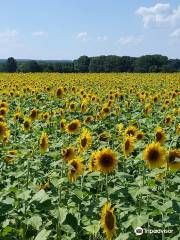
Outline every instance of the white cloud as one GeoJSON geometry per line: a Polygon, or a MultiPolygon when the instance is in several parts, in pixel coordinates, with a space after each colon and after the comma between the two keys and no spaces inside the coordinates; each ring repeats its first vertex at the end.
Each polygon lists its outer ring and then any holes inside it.
{"type": "Polygon", "coordinates": [[[88,40],[88,33],[86,32],[81,32],[77,34],[76,39],[78,39],[85,42],[86,41],[88,40]]]}
{"type": "Polygon", "coordinates": [[[136,14],[141,16],[144,24],[144,27],[147,27],[151,25],[157,26],[168,25],[174,25],[179,24],[180,20],[180,4],[176,9],[172,9],[169,3],[166,4],[160,3],[157,4],[151,7],[143,7],[141,6],[136,12],[136,14]]]}
{"type": "Polygon", "coordinates": [[[98,42],[104,42],[108,40],[108,37],[106,36],[98,36],[97,39],[98,42]]]}
{"type": "Polygon", "coordinates": [[[170,37],[180,37],[180,28],[179,28],[175,30],[170,34],[170,37]]]}
{"type": "Polygon", "coordinates": [[[120,44],[125,45],[135,45],[141,43],[143,40],[143,36],[142,35],[140,36],[127,36],[121,37],[118,41],[120,44]]]}
{"type": "Polygon", "coordinates": [[[4,30],[6,31],[1,31],[0,34],[0,38],[3,39],[10,39],[16,37],[18,34],[19,33],[15,30],[4,30]]]}
{"type": "Polygon", "coordinates": [[[31,34],[36,37],[41,37],[47,35],[47,32],[41,31],[36,31],[31,34]]]}

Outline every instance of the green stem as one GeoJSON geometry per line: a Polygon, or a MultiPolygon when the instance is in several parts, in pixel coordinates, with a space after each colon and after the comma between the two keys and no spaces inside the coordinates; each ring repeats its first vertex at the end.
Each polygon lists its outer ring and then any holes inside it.
{"type": "MultiPolygon", "coordinates": [[[[57,240],[61,240],[61,226],[59,222],[59,221],[58,219],[57,230],[57,240]]],[[[62,191],[61,183],[58,188],[58,196],[59,194],[58,203],[58,209],[60,207],[61,203],[61,189],[62,191]]]]}
{"type": "Polygon", "coordinates": [[[106,174],[106,182],[105,180],[106,186],[106,190],[107,202],[109,199],[108,186],[108,174],[106,174]]]}

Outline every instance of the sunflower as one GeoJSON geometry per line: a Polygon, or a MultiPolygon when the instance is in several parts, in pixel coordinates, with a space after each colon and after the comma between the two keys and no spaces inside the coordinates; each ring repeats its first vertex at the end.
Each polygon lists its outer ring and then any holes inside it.
{"type": "Polygon", "coordinates": [[[68,178],[70,182],[74,182],[78,176],[82,174],[84,170],[84,166],[82,158],[78,157],[80,158],[77,158],[73,159],[68,162],[69,168],[68,174],[68,178]]]}
{"type": "Polygon", "coordinates": [[[138,131],[136,134],[136,138],[137,140],[141,140],[144,136],[144,133],[142,131],[138,131]]]}
{"type": "Polygon", "coordinates": [[[121,123],[120,123],[116,125],[117,130],[121,133],[121,132],[124,127],[125,126],[121,123]]]}
{"type": "Polygon", "coordinates": [[[62,155],[65,161],[67,162],[75,158],[76,150],[76,149],[72,147],[69,147],[62,150],[62,155]]]}
{"type": "Polygon", "coordinates": [[[165,124],[168,124],[166,125],[172,124],[170,123],[174,120],[173,119],[172,115],[167,115],[164,120],[165,124]]]}
{"type": "Polygon", "coordinates": [[[101,117],[101,114],[100,113],[96,115],[96,120],[99,121],[100,121],[101,117]]]}
{"type": "Polygon", "coordinates": [[[106,106],[104,107],[103,107],[101,111],[101,115],[104,117],[108,115],[109,114],[111,110],[110,111],[110,107],[106,106]]]}
{"type": "Polygon", "coordinates": [[[176,116],[178,116],[178,108],[174,108],[173,110],[173,114],[176,116]]]}
{"type": "Polygon", "coordinates": [[[42,118],[44,121],[48,121],[50,117],[48,112],[46,112],[42,114],[42,118]]]}
{"type": "Polygon", "coordinates": [[[73,93],[76,93],[76,89],[74,85],[71,90],[73,93]]]}
{"type": "Polygon", "coordinates": [[[69,106],[69,110],[70,112],[74,112],[76,110],[76,106],[75,102],[71,102],[69,106]]]}
{"type": "Polygon", "coordinates": [[[106,148],[105,148],[100,151],[98,151],[95,155],[95,165],[98,171],[102,172],[103,173],[109,173],[113,171],[117,165],[117,157],[115,153],[110,149],[106,148]]]}
{"type": "Polygon", "coordinates": [[[8,103],[6,102],[1,102],[0,104],[0,108],[7,108],[8,110],[8,103]]]}
{"type": "Polygon", "coordinates": [[[95,161],[96,157],[95,159],[96,154],[96,150],[94,153],[93,151],[90,157],[88,165],[89,169],[89,172],[92,172],[97,170],[96,167],[95,161]]]}
{"type": "Polygon", "coordinates": [[[5,116],[6,116],[7,112],[8,112],[8,108],[4,107],[1,107],[0,110],[0,115],[5,116]]]}
{"type": "Polygon", "coordinates": [[[17,154],[17,150],[10,150],[9,152],[8,150],[7,157],[5,159],[6,162],[8,163],[12,163],[16,160],[14,159],[17,154]]]}
{"type": "Polygon", "coordinates": [[[134,138],[131,134],[130,136],[126,136],[122,144],[122,150],[124,154],[125,158],[126,158],[134,151],[135,145],[135,136],[134,138]]]}
{"type": "Polygon", "coordinates": [[[3,122],[0,122],[0,140],[2,141],[6,140],[9,136],[9,132],[8,128],[7,123],[3,122]]]}
{"type": "Polygon", "coordinates": [[[111,137],[110,133],[109,133],[105,131],[101,133],[100,133],[98,137],[100,141],[104,141],[104,142],[108,141],[111,137]]]}
{"type": "Polygon", "coordinates": [[[39,145],[40,145],[40,149],[41,153],[43,153],[47,150],[48,146],[48,136],[46,132],[42,132],[42,134],[40,138],[39,145]]]}
{"type": "Polygon", "coordinates": [[[128,136],[132,135],[130,136],[135,136],[138,130],[135,126],[132,125],[132,126],[127,127],[125,130],[125,135],[130,135],[128,136]]]}
{"type": "Polygon", "coordinates": [[[82,152],[90,148],[92,144],[92,136],[90,132],[90,131],[85,128],[83,128],[82,133],[78,140],[80,147],[80,151],[82,152]]]}
{"type": "Polygon", "coordinates": [[[166,135],[162,128],[159,126],[156,128],[155,139],[156,137],[156,142],[160,142],[158,143],[163,144],[166,138],[166,135]]]}
{"type": "Polygon", "coordinates": [[[13,117],[14,124],[15,123],[21,118],[21,113],[20,112],[16,112],[13,117]]]}
{"type": "Polygon", "coordinates": [[[65,130],[66,126],[66,120],[64,119],[63,118],[60,122],[60,128],[64,130],[65,130]]]}
{"type": "Polygon", "coordinates": [[[115,110],[115,115],[118,116],[120,115],[121,111],[120,107],[116,107],[115,110]]]}
{"type": "Polygon", "coordinates": [[[110,202],[106,202],[103,207],[101,213],[101,221],[100,219],[101,224],[101,228],[102,228],[107,240],[111,240],[113,236],[114,234],[115,236],[117,226],[116,225],[116,217],[114,213],[114,209],[111,204],[110,202]]]}
{"type": "Polygon", "coordinates": [[[67,124],[66,128],[66,132],[69,134],[77,134],[75,133],[79,132],[80,127],[81,125],[81,123],[78,119],[74,119],[76,120],[72,120],[69,124],[67,124]]]}
{"type": "Polygon", "coordinates": [[[23,127],[25,131],[29,131],[29,130],[31,126],[31,119],[29,118],[25,118],[27,119],[24,119],[23,127]]]}
{"type": "Polygon", "coordinates": [[[178,149],[174,149],[176,150],[170,150],[168,154],[167,165],[168,169],[176,170],[180,169],[180,150],[178,149]]]}
{"type": "Polygon", "coordinates": [[[31,120],[35,120],[37,118],[38,114],[38,110],[34,108],[34,109],[31,110],[30,116],[29,116],[31,120]]]}
{"type": "Polygon", "coordinates": [[[150,113],[152,110],[151,104],[149,103],[146,104],[144,109],[145,113],[146,114],[150,113]]]}
{"type": "Polygon", "coordinates": [[[155,175],[155,179],[156,181],[160,181],[166,176],[165,172],[161,173],[155,175]]]}
{"type": "Polygon", "coordinates": [[[56,92],[56,96],[58,97],[62,97],[63,93],[63,88],[58,88],[56,92]]]}
{"type": "Polygon", "coordinates": [[[61,108],[59,110],[60,117],[61,115],[63,118],[64,114],[64,110],[65,109],[61,108]]]}
{"type": "Polygon", "coordinates": [[[88,124],[92,122],[93,120],[93,116],[86,116],[85,121],[84,119],[84,124],[88,124]]]}
{"type": "Polygon", "coordinates": [[[39,191],[40,190],[44,189],[45,190],[49,190],[50,188],[50,180],[51,180],[49,176],[48,179],[46,182],[42,183],[39,185],[38,186],[39,191]]]}
{"type": "Polygon", "coordinates": [[[80,108],[81,109],[81,113],[85,113],[87,109],[87,101],[85,100],[83,101],[82,102],[80,108]]]}
{"type": "Polygon", "coordinates": [[[147,163],[147,164],[150,169],[154,168],[158,168],[163,166],[165,164],[166,156],[166,152],[165,148],[161,146],[159,142],[152,142],[151,144],[147,145],[145,149],[143,154],[143,158],[147,163]]]}
{"type": "Polygon", "coordinates": [[[128,101],[123,102],[125,103],[125,107],[128,109],[130,106],[130,102],[128,101]]]}
{"type": "Polygon", "coordinates": [[[180,135],[180,123],[179,123],[176,128],[176,134],[179,135],[180,135]]]}
{"type": "Polygon", "coordinates": [[[158,101],[158,96],[157,95],[153,97],[153,101],[156,102],[158,101]]]}
{"type": "Polygon", "coordinates": [[[4,122],[4,116],[0,115],[0,122],[4,122]]]}

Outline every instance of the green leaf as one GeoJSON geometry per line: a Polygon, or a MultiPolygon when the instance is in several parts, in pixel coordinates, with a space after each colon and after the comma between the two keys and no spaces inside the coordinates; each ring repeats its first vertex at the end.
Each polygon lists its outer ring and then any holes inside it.
{"type": "Polygon", "coordinates": [[[179,176],[175,176],[172,180],[171,178],[171,182],[174,182],[180,184],[180,177],[179,176]]]}
{"type": "Polygon", "coordinates": [[[114,240],[128,240],[129,238],[130,233],[122,233],[114,240]]]}
{"type": "Polygon", "coordinates": [[[25,201],[29,199],[30,197],[30,195],[31,191],[29,190],[24,191],[19,193],[17,193],[17,198],[19,198],[25,200],[25,201]]]}
{"type": "Polygon", "coordinates": [[[77,197],[82,200],[83,200],[83,192],[80,190],[75,190],[74,192],[77,197]]]}
{"type": "Polygon", "coordinates": [[[138,187],[129,187],[129,192],[134,200],[136,200],[139,195],[149,195],[150,193],[148,189],[149,188],[145,186],[140,188],[138,187]]]}
{"type": "Polygon", "coordinates": [[[58,208],[58,217],[60,224],[61,224],[65,221],[67,213],[67,209],[63,208],[58,208]]]}
{"type": "Polygon", "coordinates": [[[34,229],[39,230],[39,229],[42,224],[42,219],[39,215],[36,215],[32,216],[29,220],[28,218],[27,224],[32,226],[34,229]]]}
{"type": "Polygon", "coordinates": [[[49,197],[46,192],[42,189],[43,190],[41,190],[34,195],[31,201],[31,202],[36,201],[42,203],[49,199],[49,197]]]}
{"type": "Polygon", "coordinates": [[[36,237],[35,240],[44,240],[48,239],[48,235],[49,236],[51,231],[49,230],[44,229],[40,231],[36,237]]]}
{"type": "Polygon", "coordinates": [[[137,216],[131,215],[128,220],[128,221],[133,228],[136,229],[134,228],[139,227],[143,226],[146,222],[147,223],[149,218],[148,215],[135,215],[137,216]]]}
{"type": "Polygon", "coordinates": [[[4,237],[10,233],[13,232],[14,229],[12,227],[8,226],[4,228],[1,234],[2,234],[2,237],[4,237]]]}
{"type": "Polygon", "coordinates": [[[159,168],[151,170],[151,172],[145,176],[154,177],[158,174],[165,172],[166,171],[165,167],[164,169],[157,169],[159,168]]]}
{"type": "Polygon", "coordinates": [[[172,238],[170,239],[173,240],[179,240],[180,238],[180,232],[179,234],[175,236],[172,238]]]}
{"type": "Polygon", "coordinates": [[[86,227],[83,227],[85,230],[91,234],[96,236],[100,229],[100,225],[98,221],[96,222],[98,223],[90,225],[86,227]]]}

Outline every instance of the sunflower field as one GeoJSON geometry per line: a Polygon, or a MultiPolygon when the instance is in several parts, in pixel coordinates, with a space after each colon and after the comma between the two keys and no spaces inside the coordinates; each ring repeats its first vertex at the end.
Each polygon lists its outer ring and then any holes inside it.
{"type": "Polygon", "coordinates": [[[45,73],[25,74],[21,73],[9,74],[1,73],[0,78],[0,240],[72,240],[122,240],[147,239],[151,240],[180,239],[180,186],[180,121],[180,74],[107,74],[103,73],[95,74],[67,74],[45,73]],[[143,234],[136,231],[138,227],[143,229],[143,234]]]}

